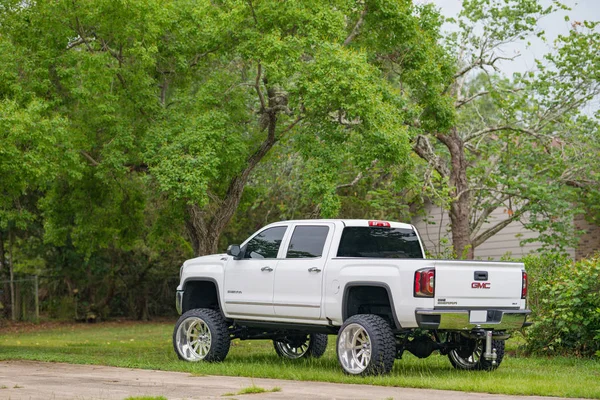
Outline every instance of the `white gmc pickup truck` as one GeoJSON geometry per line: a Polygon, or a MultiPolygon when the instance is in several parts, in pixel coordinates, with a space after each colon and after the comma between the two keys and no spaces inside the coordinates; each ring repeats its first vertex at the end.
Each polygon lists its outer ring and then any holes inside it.
{"type": "Polygon", "coordinates": [[[181,315],[176,324],[173,335],[174,348],[179,358],[188,361],[221,361],[225,359],[232,339],[272,339],[276,353],[285,358],[320,357],[326,350],[328,334],[337,334],[337,356],[342,369],[349,374],[386,374],[392,369],[394,361],[408,351],[421,358],[427,357],[435,351],[448,356],[454,368],[469,370],[493,370],[499,366],[504,356],[504,342],[512,331],[528,325],[526,318],[530,311],[526,309],[527,277],[522,263],[432,260],[426,258],[418,233],[412,225],[395,222],[359,220],[299,220],[274,223],[261,229],[240,245],[230,245],[226,254],[211,255],[188,260],[181,267],[175,305],[181,315]]]}

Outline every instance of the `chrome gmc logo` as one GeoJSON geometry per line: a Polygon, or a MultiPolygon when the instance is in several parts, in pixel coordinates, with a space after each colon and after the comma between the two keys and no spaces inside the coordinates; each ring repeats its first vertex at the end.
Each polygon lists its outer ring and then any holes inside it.
{"type": "Polygon", "coordinates": [[[471,287],[474,289],[490,289],[491,287],[491,283],[489,282],[472,282],[471,287]]]}

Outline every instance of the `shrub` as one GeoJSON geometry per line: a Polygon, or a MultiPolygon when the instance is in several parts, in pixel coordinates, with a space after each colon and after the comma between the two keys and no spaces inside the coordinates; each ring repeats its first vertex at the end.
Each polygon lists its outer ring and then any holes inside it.
{"type": "Polygon", "coordinates": [[[560,269],[570,268],[573,263],[572,259],[567,254],[551,253],[544,253],[537,255],[530,255],[516,261],[524,262],[528,277],[529,286],[528,288],[527,305],[532,311],[534,319],[538,313],[538,309],[544,305],[540,304],[541,300],[539,292],[541,287],[552,282],[560,269]]]}
{"type": "Polygon", "coordinates": [[[532,277],[532,299],[530,306],[534,312],[533,319],[534,325],[526,330],[527,346],[529,351],[538,353],[553,354],[573,354],[581,356],[590,356],[597,355],[600,350],[600,254],[578,262],[561,262],[555,258],[556,263],[543,264],[549,260],[539,259],[540,263],[536,264],[532,259],[527,265],[530,269],[532,277]]]}

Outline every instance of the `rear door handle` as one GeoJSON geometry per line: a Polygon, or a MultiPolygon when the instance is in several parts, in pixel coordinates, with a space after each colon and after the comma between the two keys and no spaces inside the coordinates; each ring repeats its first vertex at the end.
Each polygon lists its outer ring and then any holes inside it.
{"type": "Polygon", "coordinates": [[[314,272],[318,273],[321,272],[321,269],[320,269],[316,267],[311,267],[313,268],[309,268],[308,271],[309,272],[314,272]]]}
{"type": "Polygon", "coordinates": [[[266,266],[264,267],[263,268],[262,266],[261,271],[266,272],[271,272],[274,270],[270,267],[266,266]]]}

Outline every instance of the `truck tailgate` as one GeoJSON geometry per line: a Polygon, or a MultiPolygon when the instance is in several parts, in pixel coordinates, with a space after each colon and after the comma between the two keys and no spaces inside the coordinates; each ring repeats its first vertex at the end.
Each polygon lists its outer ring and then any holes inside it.
{"type": "Polygon", "coordinates": [[[435,262],[435,308],[476,308],[480,309],[495,308],[518,308],[521,304],[523,264],[519,263],[467,261],[446,261],[440,260],[435,262]]]}

